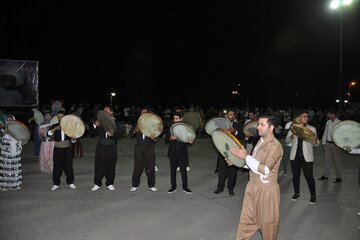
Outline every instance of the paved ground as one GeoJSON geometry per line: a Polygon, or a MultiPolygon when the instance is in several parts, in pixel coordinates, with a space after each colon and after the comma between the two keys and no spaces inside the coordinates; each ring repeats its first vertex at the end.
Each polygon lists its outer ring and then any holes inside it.
{"type": "MultiPolygon", "coordinates": [[[[216,161],[216,153],[210,139],[196,139],[193,146],[189,148],[191,170],[188,174],[189,186],[193,191],[192,196],[179,191],[172,194],[166,193],[170,186],[169,163],[166,157],[167,147],[162,139],[156,144],[157,164],[160,170],[156,174],[156,187],[160,190],[154,193],[147,189],[145,174],[141,180],[140,189],[134,193],[130,192],[133,161],[133,152],[134,140],[126,139],[121,140],[118,147],[119,158],[115,182],[116,190],[112,192],[103,187],[95,193],[91,191],[94,168],[94,152],[96,140],[92,138],[81,139],[84,149],[84,158],[74,159],[75,183],[77,187],[74,191],[65,184],[65,176],[59,189],[55,192],[49,191],[52,185],[51,174],[41,173],[38,166],[38,160],[32,156],[32,144],[26,145],[23,152],[23,189],[18,191],[0,192],[0,239],[57,240],[63,239],[78,240],[82,239],[97,240],[201,240],[230,240],[235,239],[242,203],[243,194],[247,180],[247,173],[239,171],[234,197],[230,197],[226,191],[218,195],[213,193],[217,184],[217,176],[214,172],[216,161]]],[[[296,202],[290,201],[293,193],[291,175],[280,177],[279,181],[281,188],[281,217],[279,239],[292,240],[305,240],[318,239],[335,240],[344,239],[349,240],[360,239],[358,228],[360,220],[356,213],[360,211],[360,194],[358,180],[360,155],[350,155],[343,153],[344,182],[336,185],[332,181],[324,182],[316,181],[318,200],[317,205],[309,205],[309,192],[304,178],[301,179],[301,198],[296,202]]],[[[323,149],[320,147],[315,150],[316,160],[314,169],[316,178],[321,175],[323,160],[323,149]]],[[[254,240],[261,239],[259,232],[254,236],[254,240]]],[[[181,179],[178,173],[178,185],[181,186],[181,179]]]]}

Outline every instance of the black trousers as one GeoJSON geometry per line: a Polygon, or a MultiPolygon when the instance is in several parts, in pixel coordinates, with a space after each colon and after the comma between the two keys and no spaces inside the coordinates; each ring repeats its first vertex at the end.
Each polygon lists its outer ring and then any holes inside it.
{"type": "Polygon", "coordinates": [[[183,189],[184,189],[188,188],[187,173],[186,169],[187,165],[187,158],[185,157],[181,157],[178,153],[177,156],[173,156],[169,158],[170,162],[170,168],[171,180],[171,184],[172,188],[176,188],[177,187],[176,180],[176,170],[179,165],[182,181],[182,185],[183,189]]]}
{"type": "Polygon", "coordinates": [[[134,168],[132,178],[132,186],[137,188],[140,184],[140,179],[144,169],[147,176],[148,187],[150,188],[155,186],[155,159],[156,161],[155,152],[155,144],[147,145],[135,144],[134,155],[134,168]]]}
{"type": "Polygon", "coordinates": [[[72,184],[74,181],[73,162],[73,158],[72,153],[70,147],[66,148],[60,148],[54,147],[53,156],[53,160],[54,164],[53,169],[53,184],[59,186],[61,182],[60,178],[61,178],[63,172],[64,172],[66,176],[66,180],[67,184],[72,184]]]}
{"type": "Polygon", "coordinates": [[[96,147],[95,154],[95,170],[94,183],[99,186],[101,186],[103,177],[105,176],[106,180],[105,184],[107,185],[105,186],[113,185],[114,183],[115,175],[115,171],[117,160],[117,146],[115,145],[106,145],[100,144],[98,143],[96,147]]]}
{"type": "Polygon", "coordinates": [[[237,167],[235,166],[228,166],[224,158],[220,155],[218,155],[218,183],[217,187],[221,189],[223,189],[225,186],[225,182],[227,178],[227,182],[229,190],[233,190],[235,186],[237,177],[237,167]]]}
{"type": "Polygon", "coordinates": [[[301,168],[303,171],[303,173],[310,191],[311,196],[316,196],[315,179],[314,181],[313,172],[313,162],[306,162],[303,156],[296,156],[294,160],[290,160],[291,164],[291,167],[293,175],[293,183],[294,193],[299,194],[300,186],[300,182],[301,168]]]}

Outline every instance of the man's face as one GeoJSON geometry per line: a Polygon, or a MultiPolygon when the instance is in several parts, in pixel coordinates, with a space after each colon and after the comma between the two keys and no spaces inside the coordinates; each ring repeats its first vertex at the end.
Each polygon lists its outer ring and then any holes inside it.
{"type": "Polygon", "coordinates": [[[182,121],[182,117],[181,119],[179,116],[175,115],[173,116],[173,120],[174,122],[178,122],[182,121]]]}
{"type": "Polygon", "coordinates": [[[269,128],[269,124],[267,122],[268,119],[266,118],[260,118],[258,122],[258,128],[257,126],[259,136],[261,136],[265,138],[266,137],[270,134],[272,134],[274,127],[275,126],[270,126],[269,128]]]}
{"type": "Polygon", "coordinates": [[[111,109],[112,108],[106,107],[104,109],[105,112],[111,116],[112,116],[113,112],[111,109]]]}
{"type": "Polygon", "coordinates": [[[327,118],[331,120],[334,120],[335,118],[335,114],[333,113],[327,113],[327,118]]]}
{"type": "Polygon", "coordinates": [[[44,116],[45,119],[47,120],[51,120],[51,114],[50,113],[46,113],[44,116]]]}
{"type": "Polygon", "coordinates": [[[60,122],[60,121],[64,116],[64,114],[62,113],[58,113],[57,116],[58,121],[60,122]]]}
{"type": "Polygon", "coordinates": [[[306,113],[302,113],[304,114],[299,115],[299,119],[300,123],[304,125],[308,123],[308,114],[306,113]]]}
{"type": "Polygon", "coordinates": [[[249,115],[249,119],[253,121],[254,119],[255,121],[255,117],[254,113],[250,112],[249,115]]]}
{"type": "Polygon", "coordinates": [[[235,119],[235,112],[233,111],[228,111],[227,113],[227,117],[230,121],[234,121],[235,119]]]}

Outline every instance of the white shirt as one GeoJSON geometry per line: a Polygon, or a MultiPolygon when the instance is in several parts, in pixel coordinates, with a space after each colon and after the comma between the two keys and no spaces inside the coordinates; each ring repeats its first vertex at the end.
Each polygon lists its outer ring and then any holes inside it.
{"type": "MultiPolygon", "coordinates": [[[[284,128],[285,130],[289,130],[291,126],[293,123],[294,122],[291,121],[287,122],[284,128]]],[[[292,142],[289,143],[285,145],[291,147],[292,146],[292,142]]]]}

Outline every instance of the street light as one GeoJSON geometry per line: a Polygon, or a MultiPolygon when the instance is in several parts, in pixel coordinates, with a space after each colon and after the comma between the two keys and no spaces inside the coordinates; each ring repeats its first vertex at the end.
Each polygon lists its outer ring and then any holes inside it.
{"type": "Polygon", "coordinates": [[[339,106],[339,110],[340,114],[342,112],[343,98],[343,87],[342,60],[342,40],[343,42],[342,35],[342,7],[350,5],[352,2],[352,0],[332,0],[330,3],[330,8],[334,10],[338,9],[339,10],[340,24],[340,43],[339,56],[340,54],[339,61],[339,100],[340,98],[339,106]]]}
{"type": "Polygon", "coordinates": [[[110,95],[110,106],[112,106],[112,98],[117,94],[114,92],[113,91],[110,95]]]}

